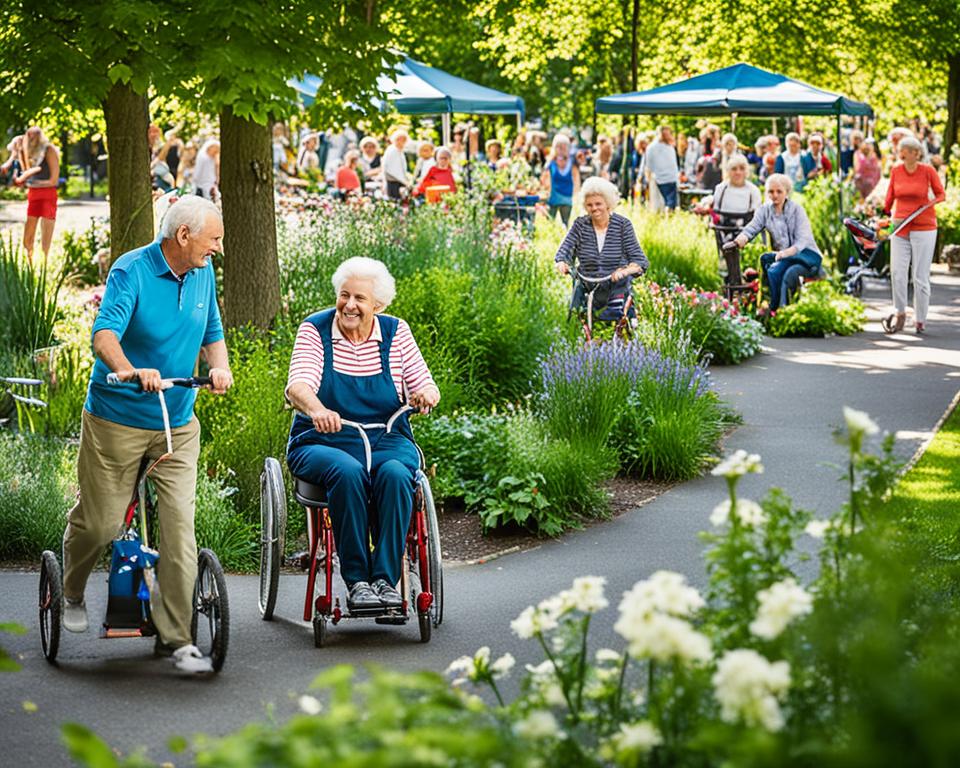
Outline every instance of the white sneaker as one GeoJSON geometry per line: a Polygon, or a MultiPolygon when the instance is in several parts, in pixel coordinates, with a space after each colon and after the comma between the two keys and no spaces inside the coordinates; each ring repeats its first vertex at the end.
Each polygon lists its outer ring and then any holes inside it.
{"type": "Polygon", "coordinates": [[[186,672],[196,674],[200,674],[213,672],[213,668],[212,661],[209,657],[205,657],[195,645],[189,644],[176,649],[172,654],[172,658],[177,669],[186,672]]]}
{"type": "Polygon", "coordinates": [[[86,632],[88,628],[88,621],[85,600],[73,601],[69,599],[64,599],[64,609],[62,619],[62,624],[65,629],[71,632],[78,633],[86,632]]]}

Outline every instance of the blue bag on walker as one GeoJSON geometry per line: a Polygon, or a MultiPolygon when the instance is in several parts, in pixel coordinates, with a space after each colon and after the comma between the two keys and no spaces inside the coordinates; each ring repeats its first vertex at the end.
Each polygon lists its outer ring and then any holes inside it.
{"type": "Polygon", "coordinates": [[[144,574],[144,569],[154,567],[159,555],[156,551],[142,545],[140,538],[135,532],[129,531],[122,537],[114,540],[112,545],[111,562],[108,584],[108,604],[104,628],[140,628],[148,622],[150,593],[144,574]]]}

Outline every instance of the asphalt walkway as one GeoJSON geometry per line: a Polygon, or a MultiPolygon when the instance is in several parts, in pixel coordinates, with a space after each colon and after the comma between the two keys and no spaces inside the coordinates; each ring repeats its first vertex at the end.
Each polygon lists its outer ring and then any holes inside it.
{"type": "MultiPolygon", "coordinates": [[[[166,753],[169,736],[227,732],[250,720],[266,718],[269,705],[280,719],[294,711],[296,699],[317,672],[329,664],[375,662],[397,669],[444,669],[453,658],[489,644],[495,653],[511,651],[521,664],[541,661],[533,645],[511,636],[508,623],[525,607],[567,586],[576,575],[605,575],[613,607],[596,617],[594,642],[620,647],[612,630],[620,593],[661,567],[681,571],[700,586],[705,582],[698,532],[708,527],[709,512],[724,496],[724,483],[708,475],[676,487],[642,509],[533,549],[481,565],[446,568],[446,619],[428,646],[418,644],[416,627],[380,627],[365,622],[332,628],[329,648],[314,649],[310,626],[299,621],[305,578],[282,575],[277,620],[264,624],[257,613],[257,577],[230,577],[228,583],[233,621],[227,665],[219,677],[207,681],[178,679],[168,662],[152,659],[150,640],[99,641],[93,631],[83,636],[63,634],[59,668],[49,667],[41,656],[36,613],[37,574],[0,573],[0,621],[17,621],[30,629],[25,636],[0,635],[0,642],[24,665],[22,671],[3,676],[0,694],[0,763],[13,766],[48,766],[66,763],[58,726],[67,721],[83,722],[124,753],[144,744],[151,758],[186,765],[188,760],[166,753]],[[26,700],[36,705],[36,712],[23,708],[26,700]]],[[[825,517],[845,499],[834,465],[844,462],[844,450],[833,441],[832,430],[841,424],[844,403],[870,413],[884,429],[897,433],[897,455],[907,459],[928,436],[960,386],[960,278],[939,272],[934,276],[929,335],[884,337],[877,322],[886,300],[879,290],[872,292],[871,321],[864,333],[847,338],[768,340],[770,350],[741,366],[714,369],[717,389],[743,416],[744,422],[727,441],[727,451],[742,448],[762,454],[766,472],[744,480],[741,494],[758,499],[769,486],[780,486],[799,503],[825,517]]],[[[87,594],[94,623],[104,610],[106,591],[95,577],[87,594]]]]}

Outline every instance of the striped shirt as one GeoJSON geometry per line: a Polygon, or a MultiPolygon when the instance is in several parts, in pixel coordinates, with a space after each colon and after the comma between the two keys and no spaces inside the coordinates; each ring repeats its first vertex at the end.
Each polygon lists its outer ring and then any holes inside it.
{"type": "MultiPolygon", "coordinates": [[[[404,392],[413,393],[435,384],[424,359],[415,341],[409,326],[404,320],[400,320],[389,354],[390,371],[398,396],[404,402],[404,392]]],[[[355,344],[344,337],[334,317],[332,324],[333,369],[340,374],[360,377],[373,376],[382,373],[380,350],[382,339],[379,318],[375,316],[372,333],[366,341],[355,344]]],[[[315,392],[319,392],[324,368],[324,350],[321,338],[315,326],[309,322],[304,322],[299,327],[295,342],[288,375],[287,390],[295,383],[305,383],[315,392]]]]}
{"type": "Polygon", "coordinates": [[[589,277],[601,277],[607,275],[620,268],[632,263],[640,265],[645,272],[649,267],[649,263],[638,241],[632,224],[628,218],[612,212],[602,247],[598,247],[598,237],[589,215],[580,216],[575,220],[560,246],[555,257],[556,262],[566,262],[571,268],[579,264],[580,272],[589,277]]]}

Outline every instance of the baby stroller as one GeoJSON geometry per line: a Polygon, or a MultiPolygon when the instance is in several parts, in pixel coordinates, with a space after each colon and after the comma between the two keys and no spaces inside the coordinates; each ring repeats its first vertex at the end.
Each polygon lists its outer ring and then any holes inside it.
{"type": "Polygon", "coordinates": [[[844,218],[843,223],[854,242],[857,252],[856,258],[860,264],[853,264],[853,258],[845,276],[847,293],[857,296],[862,294],[862,281],[864,277],[871,277],[890,280],[888,249],[883,247],[890,239],[898,234],[916,218],[932,206],[931,202],[918,208],[897,224],[889,234],[881,235],[878,230],[887,224],[880,219],[871,219],[871,225],[849,217],[844,218]]]}

